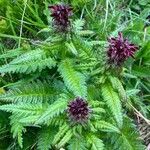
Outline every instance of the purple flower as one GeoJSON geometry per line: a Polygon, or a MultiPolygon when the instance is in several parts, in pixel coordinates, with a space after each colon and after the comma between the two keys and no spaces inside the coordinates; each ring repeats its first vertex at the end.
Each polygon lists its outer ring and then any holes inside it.
{"type": "Polygon", "coordinates": [[[109,44],[109,48],[107,53],[108,57],[109,64],[110,63],[115,65],[119,65],[118,66],[122,64],[128,57],[134,57],[135,50],[136,52],[138,49],[139,48],[135,45],[129,42],[128,39],[124,39],[122,34],[120,31],[118,34],[118,37],[113,38],[109,38],[108,40],[109,44]]]}
{"type": "Polygon", "coordinates": [[[64,5],[55,5],[53,6],[49,6],[50,9],[52,13],[51,15],[53,18],[54,24],[57,28],[59,31],[67,31],[68,27],[70,23],[69,18],[72,14],[72,8],[68,6],[64,5]]]}
{"type": "Polygon", "coordinates": [[[88,106],[88,103],[84,100],[81,98],[78,97],[76,98],[68,104],[68,112],[69,118],[73,121],[77,123],[82,123],[87,121],[89,117],[90,110],[88,106]]]}

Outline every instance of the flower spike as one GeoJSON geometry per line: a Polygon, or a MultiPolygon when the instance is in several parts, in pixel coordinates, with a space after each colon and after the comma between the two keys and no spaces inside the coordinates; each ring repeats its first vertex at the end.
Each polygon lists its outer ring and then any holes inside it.
{"type": "Polygon", "coordinates": [[[109,45],[108,52],[107,50],[108,59],[109,63],[119,66],[128,58],[130,57],[134,57],[135,50],[136,52],[138,49],[139,48],[135,45],[129,42],[128,39],[124,39],[122,33],[120,32],[119,31],[118,35],[119,36],[114,38],[114,37],[108,39],[109,45]]]}

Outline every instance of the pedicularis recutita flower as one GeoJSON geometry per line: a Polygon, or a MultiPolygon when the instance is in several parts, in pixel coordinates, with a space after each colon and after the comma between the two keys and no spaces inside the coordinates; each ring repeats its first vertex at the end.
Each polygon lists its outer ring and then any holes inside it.
{"type": "Polygon", "coordinates": [[[68,104],[68,115],[71,121],[74,121],[76,123],[82,123],[87,121],[89,117],[90,111],[90,109],[88,105],[87,101],[86,101],[81,98],[78,97],[76,98],[68,104]]]}
{"type": "Polygon", "coordinates": [[[124,40],[122,33],[120,31],[118,34],[118,37],[113,37],[108,39],[109,45],[108,52],[107,50],[108,59],[109,63],[119,66],[128,58],[131,57],[133,57],[136,50],[137,52],[138,48],[136,45],[135,45],[129,42],[128,39],[125,38],[124,40]]]}
{"type": "Polygon", "coordinates": [[[72,16],[72,8],[70,6],[64,5],[55,5],[53,6],[49,6],[49,8],[51,11],[52,12],[51,15],[53,17],[53,21],[54,25],[56,28],[58,30],[62,32],[67,31],[70,24],[69,17],[72,16]]]}

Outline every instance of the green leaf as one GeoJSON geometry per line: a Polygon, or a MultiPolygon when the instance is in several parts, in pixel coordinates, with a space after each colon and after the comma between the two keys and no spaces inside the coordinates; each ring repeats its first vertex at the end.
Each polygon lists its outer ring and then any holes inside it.
{"type": "MultiPolygon", "coordinates": [[[[0,37],[6,38],[19,39],[20,39],[20,37],[18,36],[16,36],[5,34],[0,33],[0,37]]],[[[22,38],[21,39],[25,40],[29,40],[27,38],[21,37],[22,38]]]]}
{"type": "Polygon", "coordinates": [[[50,69],[56,65],[56,63],[51,57],[47,57],[44,51],[37,49],[39,50],[34,50],[26,53],[13,60],[8,64],[4,65],[0,67],[0,73],[12,73],[10,72],[15,73],[15,72],[18,73],[24,73],[28,74],[32,72],[34,72],[38,70],[39,72],[46,68],[47,66],[50,69]]]}
{"type": "Polygon", "coordinates": [[[110,110],[112,113],[119,127],[121,127],[123,123],[123,117],[122,113],[121,102],[119,97],[118,94],[117,94],[109,83],[105,83],[107,84],[103,84],[101,88],[102,92],[102,95],[104,99],[105,100],[107,105],[110,109],[110,110]]]}
{"type": "Polygon", "coordinates": [[[141,66],[143,67],[139,66],[134,66],[132,69],[133,76],[134,75],[140,77],[146,77],[144,78],[149,77],[150,77],[150,67],[149,66],[147,67],[141,66]]]}
{"type": "Polygon", "coordinates": [[[22,48],[18,48],[16,49],[11,50],[5,52],[7,53],[3,53],[1,56],[0,54],[0,59],[12,58],[16,56],[18,56],[24,52],[22,48]]]}
{"type": "Polygon", "coordinates": [[[63,97],[57,98],[59,99],[50,105],[49,106],[43,113],[40,117],[36,122],[35,124],[41,124],[46,123],[51,119],[56,116],[57,116],[61,113],[62,113],[66,110],[68,102],[68,99],[67,98],[62,96],[63,97]]]}
{"type": "Polygon", "coordinates": [[[66,45],[69,51],[72,51],[70,52],[76,56],[78,55],[78,52],[75,47],[73,43],[72,42],[70,43],[66,43],[66,45]]]}
{"type": "Polygon", "coordinates": [[[53,30],[49,27],[48,27],[41,29],[37,34],[43,33],[44,32],[51,32],[53,30]]]}
{"type": "Polygon", "coordinates": [[[79,72],[78,72],[75,70],[74,70],[73,66],[69,60],[65,60],[64,62],[63,60],[59,66],[59,71],[63,78],[65,84],[69,90],[73,92],[75,96],[86,97],[87,95],[87,90],[86,83],[84,75],[79,72]]]}
{"type": "Polygon", "coordinates": [[[127,90],[126,92],[128,97],[131,96],[138,94],[140,91],[139,89],[130,89],[132,90],[127,90]]]}
{"type": "Polygon", "coordinates": [[[77,138],[73,138],[69,143],[68,149],[71,150],[89,150],[86,148],[86,144],[85,139],[84,141],[82,137],[79,138],[75,137],[77,138]]]}
{"type": "Polygon", "coordinates": [[[29,115],[40,114],[43,109],[42,104],[35,104],[37,105],[33,104],[28,104],[30,103],[26,104],[24,103],[21,103],[17,104],[10,104],[2,105],[0,106],[0,110],[2,110],[8,112],[21,113],[19,114],[29,115]]]}
{"type": "Polygon", "coordinates": [[[85,21],[80,19],[78,19],[74,21],[73,24],[73,28],[76,33],[80,32],[82,30],[85,23],[85,21]]]}
{"type": "Polygon", "coordinates": [[[139,58],[145,57],[149,57],[150,59],[150,41],[146,41],[146,43],[143,43],[143,46],[140,51],[138,51],[136,58],[141,59],[139,58]]]}
{"type": "Polygon", "coordinates": [[[115,133],[113,134],[108,134],[109,144],[111,141],[112,145],[111,148],[117,150],[145,150],[145,146],[143,145],[141,139],[140,141],[139,135],[135,126],[128,117],[124,118],[124,123],[121,130],[120,129],[120,134],[115,133]]]}
{"type": "Polygon", "coordinates": [[[120,133],[120,130],[116,127],[110,123],[103,121],[96,121],[94,124],[94,125],[96,129],[108,132],[111,132],[120,133]]]}
{"type": "Polygon", "coordinates": [[[146,6],[149,2],[149,0],[139,0],[139,4],[142,5],[146,6]]]}
{"type": "Polygon", "coordinates": [[[54,137],[56,133],[57,132],[53,129],[54,128],[50,126],[48,127],[44,126],[39,133],[38,140],[37,149],[40,150],[47,150],[51,149],[52,142],[54,137]]]}
{"type": "Polygon", "coordinates": [[[59,129],[58,133],[56,134],[53,140],[52,144],[55,145],[64,137],[66,133],[69,129],[69,126],[67,124],[63,124],[59,129]]]}
{"type": "Polygon", "coordinates": [[[104,146],[103,141],[94,135],[88,135],[87,139],[88,137],[87,141],[88,139],[88,144],[89,142],[91,146],[90,150],[103,150],[104,148],[104,146]]]}
{"type": "Polygon", "coordinates": [[[11,115],[10,120],[11,118],[10,126],[11,124],[11,131],[13,134],[13,138],[17,138],[19,146],[22,148],[23,148],[23,132],[25,132],[25,128],[24,128],[23,124],[18,121],[22,116],[18,113],[13,113],[15,114],[11,115]]]}
{"type": "Polygon", "coordinates": [[[53,95],[55,92],[54,88],[52,88],[45,80],[42,84],[42,82],[38,80],[38,81],[26,84],[20,87],[17,87],[12,89],[5,93],[1,95],[0,96],[0,100],[6,102],[19,103],[17,102],[32,103],[40,103],[44,102],[53,101],[54,97],[54,95],[53,95]]]}
{"type": "Polygon", "coordinates": [[[73,135],[72,130],[68,130],[60,141],[57,145],[57,148],[61,148],[70,140],[73,135]]]}
{"type": "MultiPolygon", "coordinates": [[[[35,115],[31,114],[29,115],[31,116],[27,115],[26,115],[19,120],[19,122],[26,125],[30,125],[35,123],[41,115],[40,113],[38,114],[33,114],[35,115]]],[[[36,126],[35,124],[34,126],[36,126]]]]}
{"type": "Polygon", "coordinates": [[[111,76],[109,78],[111,83],[112,83],[113,88],[117,90],[119,94],[122,99],[122,100],[126,100],[127,99],[126,92],[121,82],[118,78],[111,76]]]}
{"type": "Polygon", "coordinates": [[[93,115],[94,114],[96,114],[105,113],[105,109],[97,107],[98,108],[92,108],[93,115]]]}

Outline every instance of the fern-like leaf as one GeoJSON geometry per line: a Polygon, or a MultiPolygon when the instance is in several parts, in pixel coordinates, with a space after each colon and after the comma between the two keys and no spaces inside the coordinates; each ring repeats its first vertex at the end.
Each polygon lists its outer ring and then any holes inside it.
{"type": "Polygon", "coordinates": [[[119,94],[122,99],[122,100],[126,100],[127,99],[126,92],[121,82],[118,78],[110,76],[109,78],[112,84],[113,88],[117,90],[119,94]]]}
{"type": "Polygon", "coordinates": [[[50,126],[48,127],[43,127],[39,133],[38,140],[37,149],[40,150],[49,150],[51,147],[52,142],[55,134],[56,134],[56,131],[50,126]]]}
{"type": "Polygon", "coordinates": [[[56,63],[51,57],[47,57],[44,51],[40,50],[35,50],[24,54],[13,60],[8,64],[4,65],[0,67],[0,72],[3,73],[12,73],[10,72],[15,73],[15,72],[18,73],[25,73],[29,74],[29,73],[37,71],[37,70],[40,71],[46,68],[47,67],[51,69],[52,67],[56,65],[56,63]]]}
{"type": "Polygon", "coordinates": [[[89,144],[90,142],[91,147],[90,145],[90,150],[103,150],[104,148],[104,146],[103,141],[96,136],[94,135],[88,135],[87,140],[89,144]]]}
{"type": "Polygon", "coordinates": [[[109,132],[113,132],[120,133],[120,130],[118,128],[111,124],[107,122],[103,121],[96,121],[94,124],[95,128],[99,130],[109,132]]]}
{"type": "Polygon", "coordinates": [[[0,106],[0,110],[4,110],[2,111],[17,113],[27,115],[34,115],[39,114],[43,111],[43,107],[42,104],[38,104],[34,105],[36,104],[30,104],[21,103],[17,104],[10,104],[2,105],[0,106]]]}
{"type": "Polygon", "coordinates": [[[64,136],[69,129],[69,127],[65,122],[59,129],[58,133],[56,134],[54,138],[52,143],[53,145],[57,145],[57,143],[63,138],[61,137],[65,137],[64,136]]]}
{"type": "Polygon", "coordinates": [[[76,48],[72,42],[70,43],[66,43],[66,47],[68,48],[68,52],[69,51],[76,56],[78,55],[78,52],[76,48]]]}
{"type": "Polygon", "coordinates": [[[87,146],[85,140],[84,142],[83,138],[79,137],[81,138],[73,138],[69,143],[68,149],[71,150],[87,150],[87,146]]]}
{"type": "Polygon", "coordinates": [[[0,95],[0,100],[7,102],[18,103],[16,102],[31,103],[39,103],[46,102],[51,100],[52,101],[54,97],[53,95],[55,92],[55,90],[51,87],[50,86],[48,83],[44,82],[43,83],[39,81],[35,82],[33,82],[20,87],[17,87],[10,90],[4,94],[2,95],[0,95]]]}
{"type": "Polygon", "coordinates": [[[84,75],[80,73],[75,70],[74,69],[70,61],[68,60],[66,60],[62,62],[61,63],[59,66],[59,71],[61,74],[63,78],[65,84],[69,90],[73,92],[75,96],[77,96],[86,97],[87,95],[87,89],[84,75]]]}
{"type": "Polygon", "coordinates": [[[73,26],[74,32],[78,34],[79,32],[83,30],[83,27],[85,23],[85,21],[80,19],[78,19],[74,21],[73,26]]]}
{"type": "Polygon", "coordinates": [[[21,148],[23,148],[23,132],[25,132],[25,128],[24,128],[23,124],[18,121],[22,116],[20,114],[16,113],[15,112],[12,116],[11,114],[10,120],[11,118],[10,126],[11,124],[11,131],[13,134],[13,138],[17,138],[18,143],[21,148]]]}
{"type": "Polygon", "coordinates": [[[45,110],[41,116],[36,122],[36,124],[48,123],[50,119],[54,118],[53,117],[58,115],[63,112],[67,109],[68,99],[64,96],[65,97],[61,96],[59,99],[52,104],[45,110]]]}
{"type": "Polygon", "coordinates": [[[71,138],[73,135],[72,130],[70,128],[65,134],[58,144],[57,145],[56,147],[58,148],[62,148],[71,138]]]}
{"type": "Polygon", "coordinates": [[[117,150],[145,150],[145,146],[142,143],[139,138],[139,136],[136,130],[135,126],[131,121],[129,118],[124,118],[124,123],[122,128],[120,134],[115,133],[113,134],[109,134],[109,136],[108,137],[112,144],[112,149],[117,150]]]}
{"type": "Polygon", "coordinates": [[[85,25],[85,21],[80,19],[78,19],[74,21],[73,24],[73,29],[76,34],[76,35],[80,35],[83,36],[93,34],[94,32],[90,30],[83,30],[83,26],[85,25]]]}
{"type": "Polygon", "coordinates": [[[121,106],[121,102],[119,97],[118,95],[114,90],[110,84],[106,83],[101,87],[102,93],[102,95],[104,99],[105,100],[107,105],[110,109],[119,127],[121,127],[123,123],[123,118],[121,106]]]}
{"type": "Polygon", "coordinates": [[[7,51],[7,52],[2,54],[1,56],[0,54],[0,59],[12,58],[16,56],[18,56],[24,52],[22,48],[18,48],[16,49],[7,51]]]}

